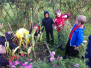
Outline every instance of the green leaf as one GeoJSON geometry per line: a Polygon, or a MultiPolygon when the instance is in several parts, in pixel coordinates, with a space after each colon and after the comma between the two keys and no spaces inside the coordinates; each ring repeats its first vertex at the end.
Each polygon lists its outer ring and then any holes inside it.
{"type": "Polygon", "coordinates": [[[0,36],[6,36],[1,32],[0,32],[0,36]]]}
{"type": "Polygon", "coordinates": [[[39,38],[40,38],[40,34],[38,34],[36,42],[38,42],[39,38]]]}

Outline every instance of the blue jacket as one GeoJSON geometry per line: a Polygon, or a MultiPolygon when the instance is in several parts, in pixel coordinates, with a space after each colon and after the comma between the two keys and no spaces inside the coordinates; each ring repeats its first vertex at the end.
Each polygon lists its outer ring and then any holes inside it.
{"type": "MultiPolygon", "coordinates": [[[[78,28],[74,31],[70,42],[70,46],[72,46],[76,45],[77,48],[80,44],[81,46],[82,41],[83,43],[84,32],[85,26],[82,30],[82,28],[78,28]]],[[[76,25],[76,22],[72,29],[73,30],[76,25]]]]}
{"type": "MultiPolygon", "coordinates": [[[[46,18],[45,16],[46,12],[49,16],[49,12],[48,11],[44,11],[44,17],[45,17],[42,21],[42,26],[44,26],[46,31],[54,30],[53,29],[52,23],[53,24],[54,24],[53,19],[50,17],[46,18]]],[[[43,31],[43,30],[42,29],[42,31],[43,31]]]]}

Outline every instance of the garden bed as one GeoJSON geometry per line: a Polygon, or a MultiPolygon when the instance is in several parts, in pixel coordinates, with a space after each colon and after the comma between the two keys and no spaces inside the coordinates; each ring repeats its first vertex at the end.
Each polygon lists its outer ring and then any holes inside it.
{"type": "Polygon", "coordinates": [[[36,55],[37,59],[42,60],[46,59],[45,58],[49,60],[50,56],[49,50],[48,49],[46,45],[48,45],[43,43],[44,42],[39,42],[38,41],[37,46],[34,47],[36,47],[35,51],[36,49],[36,55]]]}

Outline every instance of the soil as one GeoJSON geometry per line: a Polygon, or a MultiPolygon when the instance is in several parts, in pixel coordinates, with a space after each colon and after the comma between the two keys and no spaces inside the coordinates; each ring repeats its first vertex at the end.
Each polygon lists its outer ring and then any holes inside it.
{"type": "Polygon", "coordinates": [[[38,59],[43,60],[46,58],[47,60],[48,58],[48,62],[50,58],[50,54],[47,48],[46,44],[45,44],[42,42],[38,42],[36,48],[37,50],[36,55],[38,59]]]}

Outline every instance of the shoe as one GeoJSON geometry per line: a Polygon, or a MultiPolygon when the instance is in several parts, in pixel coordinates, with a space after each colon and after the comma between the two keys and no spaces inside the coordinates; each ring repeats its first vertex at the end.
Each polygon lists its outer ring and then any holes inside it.
{"type": "Polygon", "coordinates": [[[62,50],[64,50],[63,45],[58,46],[60,47],[56,47],[62,50]]]}
{"type": "Polygon", "coordinates": [[[62,44],[61,45],[61,50],[64,50],[64,48],[62,44]]]}
{"type": "Polygon", "coordinates": [[[54,40],[51,40],[51,43],[54,44],[54,40]]]}

